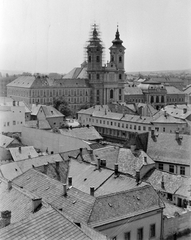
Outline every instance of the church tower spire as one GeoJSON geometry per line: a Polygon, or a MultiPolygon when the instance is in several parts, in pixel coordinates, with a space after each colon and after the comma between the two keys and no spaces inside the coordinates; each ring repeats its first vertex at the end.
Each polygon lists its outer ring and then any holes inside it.
{"type": "Polygon", "coordinates": [[[117,30],[115,35],[115,39],[112,42],[113,45],[110,48],[110,62],[111,62],[115,63],[118,69],[123,70],[124,70],[124,60],[125,48],[122,44],[123,42],[120,38],[119,30],[118,29],[118,24],[117,26],[117,30]]]}

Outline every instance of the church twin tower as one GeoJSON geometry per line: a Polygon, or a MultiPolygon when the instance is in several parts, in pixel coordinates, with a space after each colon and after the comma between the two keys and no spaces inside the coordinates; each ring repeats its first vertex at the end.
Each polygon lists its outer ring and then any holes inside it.
{"type": "Polygon", "coordinates": [[[89,38],[88,44],[86,48],[87,54],[87,72],[90,85],[92,90],[91,95],[91,104],[107,104],[111,102],[115,102],[119,101],[120,102],[124,101],[124,85],[125,79],[124,60],[125,48],[122,44],[123,42],[120,38],[118,27],[116,33],[115,38],[112,42],[112,46],[110,48],[110,61],[106,65],[102,66],[103,54],[103,46],[99,34],[98,29],[96,24],[94,24],[90,39],[89,38]]]}

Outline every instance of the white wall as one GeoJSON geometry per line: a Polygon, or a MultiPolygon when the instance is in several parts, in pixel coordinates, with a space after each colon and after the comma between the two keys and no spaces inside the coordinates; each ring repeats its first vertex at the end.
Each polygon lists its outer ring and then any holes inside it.
{"type": "Polygon", "coordinates": [[[22,127],[25,123],[25,107],[23,106],[0,106],[0,133],[5,132],[21,132],[22,127]]]}
{"type": "Polygon", "coordinates": [[[97,228],[100,232],[110,237],[114,237],[117,236],[117,240],[124,240],[124,233],[130,231],[131,233],[131,238],[132,240],[136,240],[137,238],[137,229],[143,227],[143,239],[145,240],[149,240],[150,238],[150,225],[155,223],[156,237],[152,238],[154,240],[158,240],[160,239],[161,231],[161,212],[153,211],[153,213],[148,213],[141,215],[137,218],[137,220],[120,225],[115,227],[115,226],[105,229],[99,230],[101,229],[97,228]],[[141,217],[142,215],[142,219],[141,217]]]}

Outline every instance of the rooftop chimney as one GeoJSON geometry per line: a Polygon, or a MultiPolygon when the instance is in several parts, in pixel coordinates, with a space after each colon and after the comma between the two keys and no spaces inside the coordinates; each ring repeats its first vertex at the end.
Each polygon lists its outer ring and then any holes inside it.
{"type": "Polygon", "coordinates": [[[161,184],[161,188],[164,189],[165,188],[164,183],[164,176],[162,176],[161,184]]]}
{"type": "Polygon", "coordinates": [[[44,166],[44,173],[47,174],[48,167],[48,163],[45,163],[44,166]]]}
{"type": "Polygon", "coordinates": [[[12,182],[10,180],[6,183],[8,184],[7,187],[8,190],[11,190],[12,186],[12,182]]]}
{"type": "Polygon", "coordinates": [[[34,213],[37,209],[42,203],[42,198],[35,198],[33,199],[32,200],[32,212],[34,213]]]}
{"type": "Polygon", "coordinates": [[[147,165],[148,162],[147,161],[147,156],[144,156],[144,161],[147,165]]]}
{"type": "Polygon", "coordinates": [[[9,225],[11,221],[11,211],[5,210],[7,211],[2,211],[1,213],[0,228],[1,228],[5,227],[9,225]]]}
{"type": "Polygon", "coordinates": [[[134,152],[136,148],[136,146],[137,145],[134,144],[130,145],[130,148],[132,152],[134,152]]]}
{"type": "Polygon", "coordinates": [[[135,175],[136,179],[137,185],[139,183],[140,179],[140,171],[136,171],[136,177],[135,175]]]}
{"type": "Polygon", "coordinates": [[[67,184],[65,182],[63,185],[63,195],[66,196],[67,196],[67,184]]]}
{"type": "Polygon", "coordinates": [[[100,169],[101,161],[99,157],[97,160],[97,169],[100,169]]]}
{"type": "Polygon", "coordinates": [[[155,137],[155,130],[153,128],[151,131],[151,137],[155,137]]]}
{"type": "Polygon", "coordinates": [[[183,108],[183,114],[186,114],[187,112],[187,108],[183,108]]]}
{"type": "Polygon", "coordinates": [[[72,187],[72,177],[68,177],[68,186],[71,187],[72,187]]]}
{"type": "Polygon", "coordinates": [[[19,153],[21,153],[22,149],[21,151],[21,146],[19,146],[18,151],[19,149],[19,153]]]}
{"type": "Polygon", "coordinates": [[[179,140],[179,131],[176,131],[175,134],[176,134],[175,139],[178,140],[179,140]]]}
{"type": "Polygon", "coordinates": [[[60,162],[59,161],[55,161],[56,163],[56,170],[59,171],[59,166],[60,162]]]}
{"type": "Polygon", "coordinates": [[[118,163],[115,163],[114,165],[114,169],[115,175],[118,175],[118,163]]]}
{"type": "Polygon", "coordinates": [[[106,160],[105,159],[101,159],[101,165],[102,167],[106,167],[106,160]]]}
{"type": "Polygon", "coordinates": [[[93,196],[94,196],[94,187],[90,187],[90,195],[93,196]]]}

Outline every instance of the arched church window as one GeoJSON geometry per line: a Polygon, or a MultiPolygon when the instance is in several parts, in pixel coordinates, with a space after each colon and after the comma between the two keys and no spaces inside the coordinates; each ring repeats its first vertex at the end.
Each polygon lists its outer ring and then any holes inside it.
{"type": "Polygon", "coordinates": [[[122,74],[119,74],[119,79],[122,79],[122,74]]]}
{"type": "Polygon", "coordinates": [[[159,96],[156,96],[156,101],[158,104],[159,100],[159,96]]]}
{"type": "Polygon", "coordinates": [[[119,62],[122,62],[122,56],[119,56],[119,62]]]}
{"type": "Polygon", "coordinates": [[[154,101],[154,97],[152,95],[151,97],[151,103],[155,102],[154,101]]]}
{"type": "Polygon", "coordinates": [[[110,97],[112,100],[113,96],[113,90],[111,88],[110,93],[110,97]]]}
{"type": "Polygon", "coordinates": [[[97,56],[96,59],[97,62],[101,61],[100,60],[99,56],[97,56]]]}
{"type": "Polygon", "coordinates": [[[88,57],[88,62],[91,62],[91,56],[88,57]]]}
{"type": "Polygon", "coordinates": [[[161,102],[164,102],[164,96],[161,96],[161,102]]]}
{"type": "Polygon", "coordinates": [[[91,79],[91,74],[89,74],[89,79],[91,79]]]}
{"type": "Polygon", "coordinates": [[[111,55],[111,62],[114,62],[114,57],[115,56],[111,55]]]}

